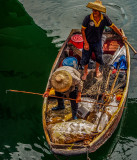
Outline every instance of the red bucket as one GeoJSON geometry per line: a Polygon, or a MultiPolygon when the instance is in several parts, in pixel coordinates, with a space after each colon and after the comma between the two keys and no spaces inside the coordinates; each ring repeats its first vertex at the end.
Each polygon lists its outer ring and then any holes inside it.
{"type": "Polygon", "coordinates": [[[73,44],[73,45],[79,49],[82,49],[83,47],[83,39],[82,35],[78,34],[74,34],[71,38],[71,40],[69,42],[73,44]]]}

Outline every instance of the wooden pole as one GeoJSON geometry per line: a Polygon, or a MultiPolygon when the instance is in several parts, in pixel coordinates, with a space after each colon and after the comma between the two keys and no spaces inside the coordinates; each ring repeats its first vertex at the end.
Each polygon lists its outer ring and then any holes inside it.
{"type": "MultiPolygon", "coordinates": [[[[30,92],[15,90],[6,90],[6,92],[7,94],[7,91],[14,92],[25,93],[29,94],[42,95],[43,97],[43,94],[39,93],[30,92]]],[[[117,106],[106,104],[94,102],[85,101],[81,101],[81,102],[92,103],[102,105],[115,107],[119,107],[117,106]]],[[[49,97],[57,98],[69,100],[73,100],[76,101],[76,99],[68,98],[55,96],[53,95],[49,95],[49,97]]],[[[124,108],[126,107],[121,107],[124,108]]]]}
{"type": "Polygon", "coordinates": [[[134,53],[135,54],[137,54],[137,52],[130,43],[126,40],[125,41],[132,50],[134,53]]]}

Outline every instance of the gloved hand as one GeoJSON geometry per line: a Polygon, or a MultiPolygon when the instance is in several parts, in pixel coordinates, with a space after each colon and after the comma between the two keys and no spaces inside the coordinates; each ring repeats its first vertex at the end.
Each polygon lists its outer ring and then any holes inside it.
{"type": "Polygon", "coordinates": [[[47,89],[43,95],[43,98],[46,97],[50,96],[49,95],[50,89],[47,89]]]}
{"type": "Polygon", "coordinates": [[[78,92],[76,100],[76,103],[81,102],[81,92],[78,92]]]}

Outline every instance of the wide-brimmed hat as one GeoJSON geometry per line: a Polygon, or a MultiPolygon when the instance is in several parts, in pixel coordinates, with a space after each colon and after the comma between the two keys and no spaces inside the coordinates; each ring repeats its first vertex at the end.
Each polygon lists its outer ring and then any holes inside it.
{"type": "Polygon", "coordinates": [[[106,7],[102,5],[102,1],[98,0],[94,1],[96,2],[89,2],[87,6],[86,7],[96,10],[98,10],[98,11],[106,13],[106,7]]]}
{"type": "Polygon", "coordinates": [[[64,70],[59,70],[61,71],[55,71],[51,77],[51,83],[52,87],[56,90],[54,91],[60,92],[64,92],[68,91],[72,84],[72,77],[70,73],[64,70]]]}

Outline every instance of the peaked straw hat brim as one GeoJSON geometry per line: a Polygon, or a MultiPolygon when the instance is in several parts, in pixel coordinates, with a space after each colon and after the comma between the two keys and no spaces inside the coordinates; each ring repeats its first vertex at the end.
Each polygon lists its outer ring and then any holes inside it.
{"type": "Polygon", "coordinates": [[[70,73],[64,70],[59,70],[61,71],[55,71],[51,77],[51,83],[52,87],[56,90],[54,91],[61,92],[65,92],[69,90],[72,84],[72,77],[70,73]]]}
{"type": "Polygon", "coordinates": [[[107,13],[106,12],[106,7],[102,5],[102,2],[100,1],[97,1],[93,2],[89,2],[87,6],[86,7],[97,10],[101,12],[107,13]]]}

